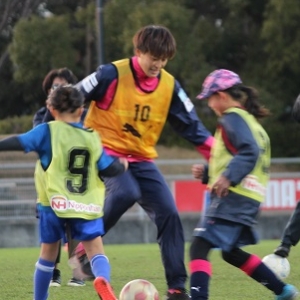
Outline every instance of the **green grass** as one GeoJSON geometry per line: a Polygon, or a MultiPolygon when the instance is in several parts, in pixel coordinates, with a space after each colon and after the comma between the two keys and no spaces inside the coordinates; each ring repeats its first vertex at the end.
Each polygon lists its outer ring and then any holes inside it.
{"type": "MultiPolygon", "coordinates": [[[[117,294],[128,281],[138,278],[143,278],[152,282],[157,288],[160,293],[162,300],[166,290],[164,275],[164,271],[162,267],[158,246],[155,244],[143,244],[139,245],[105,245],[106,253],[110,260],[112,268],[112,284],[117,294]]],[[[0,295],[0,299],[11,300],[15,299],[22,300],[32,300],[32,279],[34,270],[34,266],[39,254],[39,248],[17,248],[13,249],[0,249],[1,262],[0,295]]],[[[211,254],[210,259],[213,265],[213,275],[211,283],[211,300],[262,300],[275,299],[271,292],[245,275],[239,270],[227,264],[221,260],[219,250],[214,250],[211,254]]],[[[83,287],[69,287],[66,285],[71,276],[71,271],[67,264],[67,254],[63,251],[60,267],[62,274],[62,285],[59,289],[54,287],[50,288],[50,300],[70,299],[75,300],[87,300],[98,299],[93,289],[91,282],[87,282],[87,286],[83,287]]],[[[295,285],[299,284],[300,270],[298,266],[300,259],[300,252],[293,248],[289,260],[291,264],[291,273],[287,281],[295,285]]],[[[274,248],[278,245],[278,241],[263,241],[258,245],[244,248],[245,250],[258,255],[262,257],[272,252],[274,248]]],[[[188,264],[188,256],[186,256],[186,261],[188,264]]]]}

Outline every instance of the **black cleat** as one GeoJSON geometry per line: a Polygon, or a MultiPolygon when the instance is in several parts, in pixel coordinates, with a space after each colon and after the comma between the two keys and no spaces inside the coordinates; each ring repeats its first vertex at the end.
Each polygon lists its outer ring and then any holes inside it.
{"type": "Polygon", "coordinates": [[[288,257],[290,250],[290,246],[285,244],[281,244],[281,245],[277,247],[274,251],[274,254],[284,258],[288,257]]]}
{"type": "Polygon", "coordinates": [[[182,288],[177,288],[179,289],[169,289],[167,293],[166,300],[189,300],[191,299],[186,289],[182,288]]]}
{"type": "Polygon", "coordinates": [[[61,285],[61,277],[60,270],[56,269],[54,269],[53,272],[53,274],[50,284],[51,287],[60,287],[61,285]]]}

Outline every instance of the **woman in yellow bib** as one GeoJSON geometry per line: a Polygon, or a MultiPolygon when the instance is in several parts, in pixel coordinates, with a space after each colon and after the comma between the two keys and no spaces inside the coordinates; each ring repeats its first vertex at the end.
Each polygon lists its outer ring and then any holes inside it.
{"type": "Polygon", "coordinates": [[[204,157],[208,158],[213,139],[197,116],[194,106],[177,80],[164,69],[169,59],[174,57],[176,50],[176,43],[171,33],[166,27],[157,25],[150,25],[142,28],[134,35],[133,40],[135,56],[99,66],[98,70],[81,81],[78,86],[84,94],[87,102],[92,100],[85,119],[85,125],[94,129],[100,133],[104,147],[109,154],[119,157],[126,157],[129,162],[129,171],[113,179],[103,177],[107,190],[104,211],[104,224],[105,232],[109,231],[126,211],[135,203],[139,203],[157,227],[157,240],[160,247],[168,289],[167,300],[190,300],[185,288],[187,275],[184,263],[184,239],[182,226],[173,197],[162,175],[153,160],[158,156],[155,148],[164,126],[167,121],[178,134],[193,144],[204,157]]]}

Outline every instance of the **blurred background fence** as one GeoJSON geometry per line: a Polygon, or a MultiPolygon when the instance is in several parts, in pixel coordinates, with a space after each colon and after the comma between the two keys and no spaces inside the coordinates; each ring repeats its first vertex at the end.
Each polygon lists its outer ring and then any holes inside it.
{"type": "MultiPolygon", "coordinates": [[[[0,221],[3,232],[0,242],[0,247],[7,247],[37,245],[38,241],[37,224],[35,208],[36,202],[36,194],[34,184],[34,170],[37,157],[35,154],[23,154],[19,152],[2,152],[0,155],[0,221]]],[[[272,188],[272,198],[276,197],[280,192],[281,196],[287,195],[289,204],[281,204],[280,200],[267,210],[265,214],[274,218],[277,223],[278,231],[267,234],[265,230],[262,230],[262,236],[268,238],[278,238],[284,225],[294,206],[298,191],[298,189],[300,194],[300,180],[298,184],[297,178],[300,178],[300,173],[296,171],[300,169],[300,158],[272,158],[271,178],[280,178],[280,180],[289,179],[282,189],[272,188]]],[[[176,194],[175,187],[178,183],[194,181],[190,171],[192,164],[202,162],[198,159],[159,159],[155,162],[161,170],[173,193],[181,214],[182,219],[186,221],[185,230],[190,235],[201,211],[201,206],[197,204],[191,209],[187,208],[181,209],[183,204],[178,202],[189,202],[190,194],[197,194],[198,186],[196,186],[197,191],[190,191],[188,185],[183,192],[183,201],[179,199],[181,197],[176,194]]],[[[130,242],[148,242],[155,241],[155,229],[142,209],[136,204],[123,216],[120,224],[116,226],[117,228],[107,235],[108,243],[119,243],[120,240],[130,242]],[[133,227],[139,227],[141,232],[133,234],[133,227]],[[119,238],[118,229],[122,237],[119,238]],[[128,237],[123,236],[126,231],[128,237]],[[136,236],[135,240],[132,236],[136,236]]],[[[198,195],[195,196],[193,201],[198,201],[198,195]]]]}

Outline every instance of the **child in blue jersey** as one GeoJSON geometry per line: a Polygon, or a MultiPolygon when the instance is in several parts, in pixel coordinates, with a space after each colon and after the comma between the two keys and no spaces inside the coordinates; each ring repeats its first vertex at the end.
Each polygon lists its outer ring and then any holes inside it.
{"type": "Polygon", "coordinates": [[[258,121],[268,115],[269,111],[259,103],[257,92],[252,88],[245,86],[238,75],[228,70],[221,69],[213,72],[204,80],[202,92],[197,99],[208,99],[208,106],[220,117],[217,128],[208,166],[200,165],[194,165],[192,169],[195,178],[207,181],[211,194],[211,203],[204,217],[194,230],[194,238],[190,247],[190,289],[192,299],[209,299],[209,282],[211,275],[211,264],[208,259],[211,248],[218,247],[222,250],[222,256],[225,261],[238,268],[273,292],[276,300],[287,300],[296,299],[298,292],[295,287],[279,280],[274,274],[261,260],[258,256],[243,251],[240,247],[257,243],[257,237],[253,227],[261,204],[264,199],[269,176],[270,154],[270,143],[268,135],[258,121]]]}
{"type": "Polygon", "coordinates": [[[107,155],[101,146],[101,141],[98,134],[92,130],[83,128],[80,118],[83,111],[83,95],[75,88],[71,86],[60,86],[51,94],[47,101],[48,108],[55,120],[48,123],[42,124],[23,134],[5,139],[0,142],[0,151],[15,150],[22,150],[26,152],[34,151],[38,154],[45,178],[45,188],[46,200],[42,197],[39,207],[39,227],[41,246],[40,258],[37,262],[34,277],[34,300],[44,300],[48,298],[48,290],[58,252],[59,244],[65,233],[66,225],[71,229],[72,238],[82,241],[90,261],[93,273],[95,277],[94,284],[95,289],[102,300],[117,300],[110,285],[110,265],[105,255],[101,236],[103,235],[103,211],[105,188],[98,175],[109,177],[119,175],[127,169],[128,164],[126,160],[122,158],[116,159],[107,155]]]}
{"type": "MultiPolygon", "coordinates": [[[[43,81],[42,86],[44,92],[47,97],[49,97],[50,93],[58,87],[58,86],[77,83],[77,78],[70,69],[63,67],[65,68],[53,69],[48,72],[43,81]]],[[[33,120],[33,127],[46,122],[45,120],[49,121],[53,121],[53,116],[51,116],[50,112],[47,108],[44,102],[42,107],[34,114],[33,120]]],[[[55,287],[61,287],[61,273],[58,267],[59,262],[60,264],[61,252],[61,247],[59,247],[59,252],[56,261],[50,286],[55,287]]],[[[68,255],[70,259],[75,249],[79,242],[80,241],[72,240],[67,227],[66,231],[66,235],[68,243],[68,255]]],[[[72,278],[68,281],[67,285],[70,286],[80,287],[85,286],[85,282],[81,278],[77,278],[75,274],[77,269],[73,269],[73,274],[72,278]]],[[[35,175],[37,173],[40,167],[39,161],[36,165],[35,175]]],[[[86,113],[86,108],[81,116],[82,123],[86,113]]],[[[39,197],[39,193],[37,196],[39,197]]]]}

